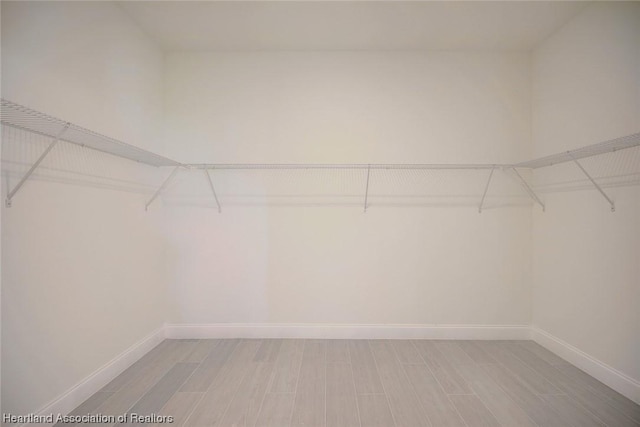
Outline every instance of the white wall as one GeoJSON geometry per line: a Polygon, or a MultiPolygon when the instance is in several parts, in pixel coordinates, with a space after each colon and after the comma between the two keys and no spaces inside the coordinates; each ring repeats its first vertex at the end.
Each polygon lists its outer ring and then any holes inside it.
{"type": "Polygon", "coordinates": [[[525,159],[530,155],[529,57],[526,53],[368,52],[283,52],[169,53],[166,58],[165,94],[168,155],[183,162],[348,162],[362,163],[388,162],[497,163],[525,159]]]}
{"type": "MultiPolygon", "coordinates": [[[[1,391],[2,375],[2,330],[1,326],[2,320],[2,276],[1,272],[2,266],[1,262],[2,250],[2,239],[0,238],[0,413],[2,413],[2,395],[1,391]]],[[[1,72],[2,66],[2,47],[0,42],[0,94],[2,90],[2,76],[1,72]]],[[[2,210],[0,210],[0,236],[2,232],[2,210]]],[[[2,9],[0,6],[0,31],[1,33],[2,19],[2,9]]],[[[3,182],[2,175],[0,172],[0,188],[3,188],[3,182]]],[[[0,165],[2,160],[2,148],[0,143],[0,165]]]]}
{"type": "Polygon", "coordinates": [[[524,208],[516,208],[480,214],[472,208],[373,208],[365,215],[360,209],[307,207],[301,208],[228,208],[220,216],[208,209],[177,208],[169,215],[173,224],[178,224],[172,241],[174,265],[171,299],[175,304],[170,320],[175,323],[266,323],[377,324],[461,324],[516,325],[527,324],[530,316],[528,277],[529,218],[524,208]]]}
{"type": "MultiPolygon", "coordinates": [[[[637,187],[606,189],[616,202],[616,212],[611,214],[608,203],[594,190],[545,195],[548,213],[535,213],[533,219],[533,325],[538,327],[630,377],[640,382],[640,193],[637,187]]],[[[615,2],[591,5],[533,52],[533,146],[535,156],[546,155],[634,133],[640,131],[640,3],[615,2]]]]}
{"type": "MultiPolygon", "coordinates": [[[[373,206],[365,215],[360,207],[235,208],[227,206],[222,195],[223,211],[219,216],[213,209],[165,206],[171,228],[170,299],[174,303],[169,321],[176,323],[245,323],[474,324],[520,325],[530,323],[530,210],[528,206],[497,208],[479,215],[475,206],[397,209],[373,206]]],[[[165,96],[169,155],[190,162],[393,162],[404,163],[509,162],[529,158],[530,127],[529,58],[527,54],[384,52],[249,52],[241,53],[171,53],[166,57],[165,96]]]]}
{"type": "Polygon", "coordinates": [[[160,125],[163,111],[162,82],[163,53],[116,4],[105,2],[29,2],[3,2],[2,41],[3,66],[2,73],[2,96],[7,99],[72,122],[97,132],[163,154],[160,125]]]}
{"type": "MultiPolygon", "coordinates": [[[[4,411],[20,415],[36,411],[162,325],[165,311],[163,262],[164,258],[164,239],[152,216],[143,211],[145,196],[32,180],[17,194],[10,209],[2,207],[2,398],[4,411]]],[[[2,97],[71,121],[114,137],[158,151],[163,150],[158,138],[162,111],[162,53],[115,5],[108,3],[2,2],[2,97]]],[[[79,156],[82,163],[88,156],[79,156]]]]}

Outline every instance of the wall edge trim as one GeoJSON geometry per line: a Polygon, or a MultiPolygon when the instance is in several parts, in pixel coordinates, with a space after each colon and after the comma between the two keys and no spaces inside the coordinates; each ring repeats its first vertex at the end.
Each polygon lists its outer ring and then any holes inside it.
{"type": "Polygon", "coordinates": [[[411,324],[297,324],[263,323],[216,323],[214,324],[167,324],[166,336],[173,339],[214,338],[321,338],[344,339],[475,339],[479,340],[512,339],[530,339],[530,325],[433,325],[411,324]]]}
{"type": "Polygon", "coordinates": [[[531,328],[533,341],[577,367],[604,384],[633,401],[640,404],[640,381],[633,378],[603,362],[556,336],[535,326],[531,328]]]}
{"type": "MultiPolygon", "coordinates": [[[[37,415],[45,415],[53,414],[54,418],[59,414],[65,415],[68,414],[90,397],[101,389],[125,370],[132,365],[165,339],[165,333],[166,327],[163,325],[152,332],[116,356],[105,364],[77,383],[65,392],[45,405],[39,410],[33,413],[37,415]]],[[[48,423],[41,423],[35,424],[23,423],[20,427],[35,425],[42,426],[49,426],[54,424],[48,423]]]]}

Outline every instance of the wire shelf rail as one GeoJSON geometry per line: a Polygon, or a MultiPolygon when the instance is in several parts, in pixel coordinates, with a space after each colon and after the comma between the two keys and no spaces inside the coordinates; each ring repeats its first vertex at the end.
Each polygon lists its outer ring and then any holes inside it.
{"type": "Polygon", "coordinates": [[[31,109],[7,100],[3,99],[0,102],[0,120],[3,125],[10,126],[71,143],[113,155],[119,157],[157,167],[166,166],[179,166],[178,162],[140,148],[92,131],[65,121],[31,109]]]}
{"type": "Polygon", "coordinates": [[[412,198],[430,196],[436,198],[467,198],[481,213],[493,197],[523,197],[545,209],[545,205],[539,193],[553,191],[563,187],[562,179],[546,180],[536,178],[537,171],[562,164],[572,165],[578,176],[566,181],[565,188],[588,185],[598,191],[615,211],[614,201],[604,189],[616,185],[635,185],[640,183],[640,150],[628,150],[640,146],[640,133],[634,134],[569,151],[514,164],[318,164],[200,163],[184,164],[7,100],[2,99],[0,105],[0,121],[4,126],[38,135],[49,142],[36,159],[29,162],[28,170],[23,174],[17,185],[7,193],[6,204],[11,206],[11,200],[59,142],[64,142],[156,168],[172,167],[170,173],[161,173],[165,178],[156,185],[152,197],[145,205],[146,209],[159,197],[180,188],[172,182],[183,172],[190,174],[197,184],[183,180],[182,190],[186,194],[193,188],[201,185],[201,192],[192,197],[208,197],[217,209],[234,200],[294,197],[305,200],[317,196],[320,206],[329,195],[356,205],[361,203],[365,211],[372,205],[394,204],[401,198],[412,198]],[[607,157],[623,150],[636,153],[624,165],[624,174],[597,170],[589,161],[598,156],[607,157]],[[333,185],[333,190],[323,189],[322,185],[333,185]],[[504,173],[495,175],[496,170],[504,173]],[[274,186],[277,181],[281,187],[274,186]]]}

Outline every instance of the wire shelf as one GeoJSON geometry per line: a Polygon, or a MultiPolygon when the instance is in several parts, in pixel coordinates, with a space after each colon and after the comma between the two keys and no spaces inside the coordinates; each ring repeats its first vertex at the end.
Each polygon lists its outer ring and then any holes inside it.
{"type": "MultiPolygon", "coordinates": [[[[581,164],[598,184],[604,188],[611,187],[632,186],[640,184],[640,146],[636,146],[621,150],[612,151],[581,159],[581,164]]],[[[593,184],[589,180],[573,162],[557,163],[550,167],[543,167],[533,170],[532,184],[535,190],[544,193],[584,190],[593,188],[593,184]]]]}
{"type": "Polygon", "coordinates": [[[547,156],[529,161],[524,162],[514,165],[515,167],[536,169],[555,165],[585,158],[618,151],[639,146],[640,146],[640,133],[636,133],[631,135],[625,136],[607,141],[553,155],[547,156]]]}
{"type": "Polygon", "coordinates": [[[509,165],[489,164],[341,164],[337,163],[335,164],[188,164],[192,168],[199,169],[222,170],[263,170],[267,169],[292,170],[302,170],[321,169],[330,170],[335,169],[370,170],[423,170],[427,169],[444,170],[484,170],[509,167],[509,165]]]}
{"type": "Polygon", "coordinates": [[[25,130],[55,139],[60,135],[60,140],[123,158],[153,166],[179,166],[178,162],[100,134],[87,129],[20,105],[4,99],[0,100],[0,122],[4,125],[25,130]]]}
{"type": "Polygon", "coordinates": [[[487,207],[510,206],[537,203],[544,209],[544,203],[537,194],[595,188],[615,207],[602,188],[640,184],[640,132],[578,149],[515,164],[262,164],[220,163],[184,164],[3,99],[0,110],[0,121],[3,126],[3,171],[8,178],[20,180],[7,197],[7,205],[28,177],[65,182],[80,183],[143,193],[154,193],[146,207],[159,197],[169,204],[211,206],[300,205],[323,205],[386,206],[443,206],[474,205],[480,210],[487,207]],[[160,167],[173,167],[171,174],[160,167]],[[118,159],[132,160],[136,162],[123,162],[118,159]]]}
{"type": "MultiPolygon", "coordinates": [[[[303,168],[223,168],[208,170],[218,201],[223,206],[256,206],[260,205],[281,206],[357,206],[363,208],[366,200],[367,206],[472,206],[477,208],[481,202],[484,189],[492,169],[471,169],[379,168],[369,170],[362,167],[341,167],[303,168]]],[[[193,169],[180,171],[163,192],[163,200],[166,204],[217,207],[207,179],[205,170],[193,169]]],[[[496,168],[483,206],[530,205],[530,200],[510,170],[501,170],[496,168]]]]}
{"type": "MultiPolygon", "coordinates": [[[[99,151],[84,148],[75,144],[60,140],[28,178],[32,180],[55,182],[147,194],[153,193],[163,178],[163,169],[140,162],[134,162],[99,151]]],[[[51,143],[51,137],[10,126],[2,126],[2,171],[5,182],[9,187],[13,187],[25,176],[51,143]]]]}

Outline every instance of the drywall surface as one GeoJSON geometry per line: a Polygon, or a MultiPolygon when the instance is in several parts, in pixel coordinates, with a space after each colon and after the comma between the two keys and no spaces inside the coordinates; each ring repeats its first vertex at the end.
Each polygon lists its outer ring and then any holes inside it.
{"type": "MultiPolygon", "coordinates": [[[[363,212],[365,181],[330,178],[355,191],[355,205],[320,207],[298,202],[296,206],[240,207],[219,187],[222,214],[217,213],[210,190],[201,194],[210,210],[178,203],[164,203],[170,227],[170,299],[173,304],[169,320],[173,323],[467,324],[528,325],[530,316],[530,206],[508,206],[477,213],[482,191],[469,195],[476,205],[454,206],[438,203],[428,207],[385,207],[372,203],[367,213],[363,212]]],[[[530,131],[529,64],[528,54],[427,53],[411,52],[239,52],[235,53],[170,53],[166,59],[165,93],[169,155],[181,160],[202,162],[419,163],[510,162],[528,158],[530,131]]],[[[283,174],[284,181],[297,183],[296,173],[283,174]]],[[[190,187],[207,184],[200,174],[190,187]]],[[[380,187],[372,183],[370,193],[379,195],[380,187]]],[[[219,172],[213,171],[214,185],[220,185],[219,172]]]]}
{"type": "Polygon", "coordinates": [[[166,58],[165,92],[168,156],[184,162],[335,162],[354,163],[415,162],[438,163],[498,163],[526,159],[529,155],[530,112],[529,99],[529,58],[527,54],[438,53],[418,52],[230,52],[226,53],[169,53],[166,58]]]}
{"type": "Polygon", "coordinates": [[[262,208],[227,208],[220,216],[211,209],[175,208],[169,217],[173,224],[182,224],[173,236],[171,257],[174,261],[170,299],[175,304],[170,320],[174,323],[255,323],[400,324],[452,324],[519,325],[528,323],[529,312],[528,263],[529,221],[526,207],[484,212],[481,216],[472,208],[372,208],[365,214],[358,208],[321,207],[262,208]]]}
{"type": "MultiPolygon", "coordinates": [[[[14,199],[12,209],[2,208],[2,402],[4,411],[19,415],[37,411],[162,325],[164,320],[164,239],[153,219],[143,211],[145,196],[52,182],[35,179],[27,182],[14,199]]],[[[115,137],[161,151],[156,138],[162,113],[162,54],[122,13],[117,6],[109,3],[2,2],[2,96],[6,98],[115,137]]],[[[88,151],[70,149],[73,156],[60,156],[61,145],[51,152],[51,159],[62,158],[66,166],[96,164],[97,159],[88,151]]],[[[113,171],[129,169],[120,160],[100,167],[113,171]]],[[[38,155],[43,151],[24,140],[24,152],[38,155]]],[[[13,187],[19,177],[11,176],[2,182],[13,187]]],[[[86,173],[100,173],[95,168],[86,173]]]]}
{"type": "MultiPolygon", "coordinates": [[[[2,276],[1,272],[2,264],[1,266],[2,246],[2,240],[0,237],[0,378],[2,378],[2,330],[1,326],[2,312],[2,305],[1,301],[2,297],[2,276]]],[[[2,413],[2,402],[1,383],[1,379],[0,381],[0,413],[2,413]]],[[[2,212],[0,209],[0,236],[2,231],[2,212]]],[[[1,43],[0,45],[0,71],[2,66],[1,43]]],[[[0,172],[0,188],[3,188],[3,182],[2,175],[0,172]]],[[[2,149],[0,143],[0,165],[2,160],[2,149]]],[[[1,29],[2,11],[0,6],[0,27],[1,29]]],[[[2,89],[1,76],[0,74],[0,94],[2,89]]]]}
{"type": "MultiPolygon", "coordinates": [[[[640,192],[636,186],[606,189],[616,203],[616,213],[611,213],[608,204],[597,191],[588,189],[575,192],[546,194],[547,212],[533,214],[533,325],[538,327],[630,377],[640,381],[640,246],[640,192]]],[[[541,156],[634,133],[640,131],[640,3],[617,3],[591,5],[533,52],[533,129],[534,155],[541,156]]],[[[621,152],[617,156],[632,155],[621,152]]]]}
{"type": "Polygon", "coordinates": [[[32,180],[10,209],[3,209],[3,311],[3,406],[5,411],[15,414],[26,414],[39,409],[161,326],[164,320],[163,255],[164,239],[142,208],[144,196],[32,180]]]}
{"type": "Polygon", "coordinates": [[[2,41],[3,66],[2,71],[2,97],[9,100],[126,142],[162,154],[161,132],[158,125],[162,119],[162,75],[163,53],[116,4],[105,2],[3,2],[2,41]]]}

